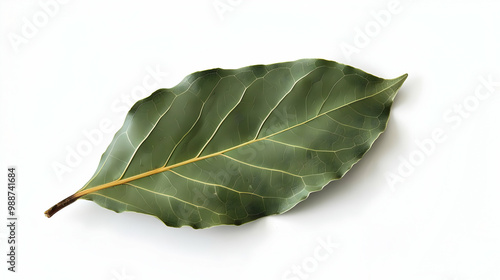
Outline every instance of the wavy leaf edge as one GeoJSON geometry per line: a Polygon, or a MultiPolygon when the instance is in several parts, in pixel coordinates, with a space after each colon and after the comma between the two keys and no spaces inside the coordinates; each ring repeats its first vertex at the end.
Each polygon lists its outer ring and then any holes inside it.
{"type": "MultiPolygon", "coordinates": [[[[195,72],[187,76],[178,84],[172,88],[164,89],[160,89],[154,92],[149,96],[136,102],[129,111],[123,125],[114,136],[112,142],[106,151],[101,157],[98,169],[92,178],[79,191],[58,203],[45,212],[46,216],[50,217],[58,211],[80,198],[91,200],[104,207],[118,213],[126,211],[150,215],[158,219],[170,227],[175,227],[190,226],[194,228],[207,228],[218,225],[240,225],[265,216],[281,214],[287,212],[301,202],[308,198],[311,193],[319,191],[323,189],[333,181],[341,179],[372,147],[374,143],[386,129],[393,101],[398,91],[406,79],[408,75],[406,74],[396,78],[387,80],[365,72],[354,67],[332,61],[320,59],[302,59],[297,61],[276,63],[267,65],[260,64],[234,69],[228,69],[216,68],[195,72]],[[172,91],[197,76],[203,77],[205,74],[216,73],[220,71],[230,71],[238,73],[258,68],[271,68],[264,76],[276,66],[287,64],[299,64],[302,63],[312,62],[316,65],[319,63],[329,63],[342,69],[346,68],[355,73],[362,73],[385,82],[393,82],[390,86],[366,97],[367,99],[379,94],[391,88],[394,92],[388,101],[384,106],[387,106],[387,117],[380,130],[372,139],[367,148],[338,176],[330,180],[316,189],[308,191],[292,204],[281,211],[264,215],[251,219],[239,221],[235,219],[231,222],[223,223],[204,224],[203,226],[196,222],[180,223],[169,223],[153,213],[124,208],[120,209],[115,209],[109,208],[94,200],[95,198],[88,195],[104,189],[121,186],[130,182],[149,177],[153,175],[162,173],[166,171],[198,161],[207,159],[215,156],[222,155],[229,151],[237,149],[248,144],[246,141],[241,144],[218,152],[209,154],[204,156],[199,157],[218,131],[217,129],[207,143],[203,147],[196,157],[159,168],[153,169],[148,172],[139,173],[138,176],[132,176],[121,179],[128,169],[130,164],[134,159],[134,155],[130,160],[120,179],[88,188],[89,184],[99,175],[100,171],[105,165],[107,158],[105,157],[108,151],[112,152],[112,145],[134,114],[142,104],[154,99],[155,94],[162,91],[168,90],[172,91]]],[[[322,66],[317,66],[312,70],[304,75],[301,79],[305,77],[322,66]]],[[[168,108],[163,115],[157,119],[159,123],[168,111],[168,108]]],[[[290,89],[290,93],[299,81],[297,79],[290,89]]],[[[149,136],[147,134],[141,144],[147,140],[149,136]]],[[[265,125],[267,118],[262,123],[260,129],[265,125]]],[[[255,139],[258,139],[260,133],[259,129],[255,139]]],[[[271,110],[267,117],[273,114],[273,110],[271,110]]],[[[246,89],[239,100],[243,99],[246,89]]],[[[260,141],[266,137],[270,138],[268,135],[263,138],[255,141],[260,141]]],[[[282,100],[289,96],[283,95],[282,100]]],[[[352,102],[357,102],[362,99],[357,99],[352,102]]],[[[218,125],[221,126],[225,119],[218,125]]],[[[330,111],[339,110],[335,108],[330,111]]],[[[277,103],[275,108],[281,103],[277,103]]],[[[239,102],[233,109],[240,104],[239,102]]],[[[321,112],[322,106],[318,112],[321,112]]],[[[225,116],[227,117],[232,111],[225,116]]],[[[171,106],[173,106],[173,100],[171,106]]]]}

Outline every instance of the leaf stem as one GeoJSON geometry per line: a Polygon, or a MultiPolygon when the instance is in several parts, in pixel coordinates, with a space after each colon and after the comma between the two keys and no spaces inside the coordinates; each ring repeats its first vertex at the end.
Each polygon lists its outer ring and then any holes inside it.
{"type": "Polygon", "coordinates": [[[75,194],[69,196],[53,206],[45,212],[46,217],[50,218],[52,216],[60,210],[71,204],[77,200],[80,197],[75,194]]]}

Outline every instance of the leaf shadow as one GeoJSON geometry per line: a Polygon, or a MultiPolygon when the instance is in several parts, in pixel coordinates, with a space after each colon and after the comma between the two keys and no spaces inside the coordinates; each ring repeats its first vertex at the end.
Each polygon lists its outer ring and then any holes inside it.
{"type": "MultiPolygon", "coordinates": [[[[141,214],[128,212],[120,214],[105,210],[91,202],[73,212],[68,210],[68,215],[76,215],[81,222],[89,226],[115,232],[110,234],[126,233],[132,239],[137,240],[144,245],[155,244],[155,250],[161,251],[192,250],[197,251],[208,256],[215,251],[221,254],[237,254],[234,249],[248,243],[249,247],[257,238],[265,238],[266,234],[273,230],[273,219],[266,217],[238,226],[218,226],[206,229],[196,230],[189,227],[175,228],[166,227],[163,223],[154,217],[141,214]],[[148,238],[143,238],[146,233],[148,238]],[[228,246],[219,246],[223,244],[228,246]]],[[[390,187],[380,188],[380,182],[384,174],[374,172],[382,170],[380,159],[387,156],[388,152],[397,148],[404,130],[398,120],[391,116],[386,130],[363,157],[342,179],[331,182],[320,191],[313,193],[305,200],[301,202],[288,212],[280,215],[280,218],[299,223],[304,226],[313,226],[320,221],[327,221],[333,217],[340,218],[346,218],[357,213],[364,211],[371,200],[382,192],[386,192],[390,187]],[[376,176],[379,185],[370,184],[370,178],[376,176]]],[[[404,87],[399,92],[392,109],[405,105],[412,102],[413,97],[409,97],[408,91],[404,87]]],[[[411,84],[416,84],[413,80],[411,84]]]]}
{"type": "MultiPolygon", "coordinates": [[[[384,169],[381,165],[380,159],[387,156],[388,152],[397,148],[402,138],[403,124],[398,123],[398,120],[391,117],[386,130],[363,157],[342,179],[331,182],[320,191],[313,193],[306,199],[284,214],[280,215],[280,218],[287,219],[292,218],[294,222],[300,222],[303,226],[313,225],[319,221],[328,220],[333,215],[344,218],[356,213],[363,211],[373,198],[389,190],[389,186],[380,187],[380,181],[385,181],[381,172],[376,175],[373,173],[384,169]],[[377,176],[378,185],[370,184],[369,177],[377,176]]],[[[181,228],[182,233],[176,237],[192,243],[193,239],[210,240],[214,242],[239,242],[248,238],[253,238],[257,235],[265,235],[267,230],[272,230],[270,217],[265,217],[240,226],[219,226],[201,230],[193,230],[189,228],[181,228]]],[[[393,109],[412,100],[406,98],[400,98],[393,104],[393,109]]],[[[407,95],[406,90],[400,90],[398,97],[407,95]]]]}

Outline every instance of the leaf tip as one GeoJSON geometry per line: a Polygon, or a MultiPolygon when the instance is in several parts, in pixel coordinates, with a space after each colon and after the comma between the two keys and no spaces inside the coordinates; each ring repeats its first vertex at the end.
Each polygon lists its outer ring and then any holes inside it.
{"type": "Polygon", "coordinates": [[[408,75],[407,73],[404,74],[395,79],[396,80],[402,84],[407,79],[408,75]]]}
{"type": "Polygon", "coordinates": [[[406,73],[396,78],[391,80],[393,83],[393,88],[395,89],[396,93],[401,87],[407,78],[408,76],[408,74],[406,73]]]}

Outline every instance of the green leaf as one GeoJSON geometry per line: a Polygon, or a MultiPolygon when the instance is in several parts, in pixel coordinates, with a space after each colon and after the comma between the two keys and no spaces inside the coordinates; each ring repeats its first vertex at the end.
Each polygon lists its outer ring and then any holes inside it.
{"type": "Polygon", "coordinates": [[[373,76],[355,68],[334,62],[318,59],[304,59],[293,62],[250,66],[234,70],[214,69],[193,73],[171,89],[161,89],[135,104],[127,115],[125,122],[102,157],[96,172],[86,185],[76,193],[47,210],[46,215],[50,216],[79,198],[91,200],[104,207],[117,212],[132,211],[156,216],[168,226],[178,227],[186,225],[202,228],[225,224],[239,225],[267,215],[283,213],[308,197],[311,192],[318,191],[331,181],[341,178],[369,149],[375,140],[385,129],[394,97],[408,75],[389,80],[373,76]]]}

